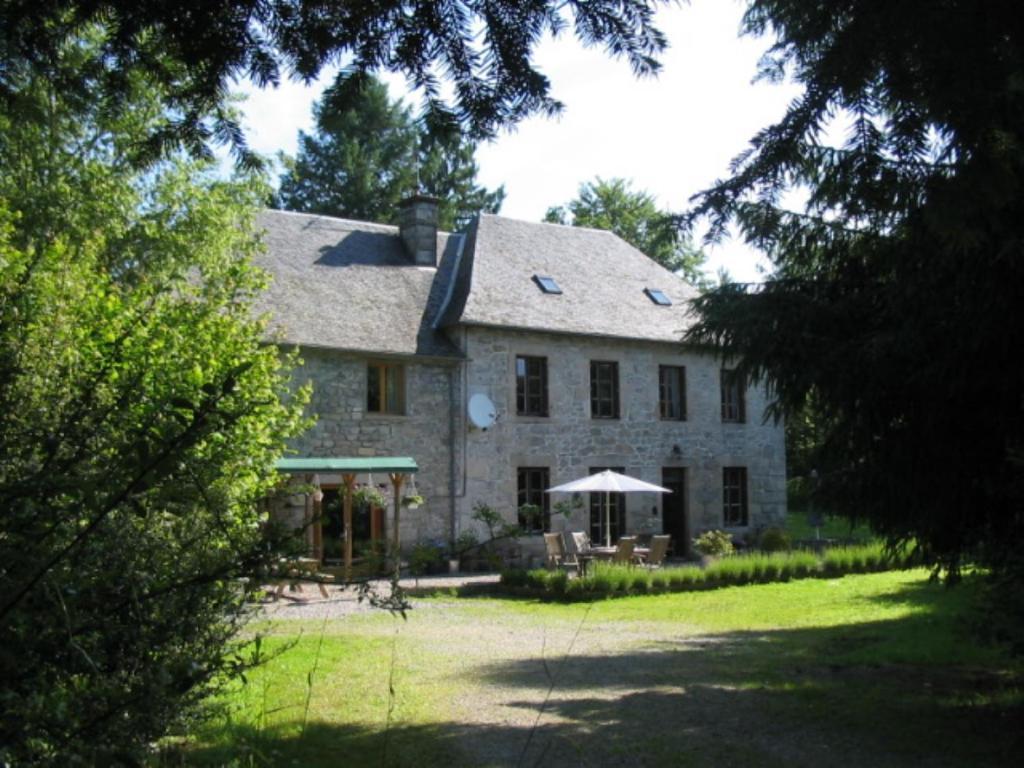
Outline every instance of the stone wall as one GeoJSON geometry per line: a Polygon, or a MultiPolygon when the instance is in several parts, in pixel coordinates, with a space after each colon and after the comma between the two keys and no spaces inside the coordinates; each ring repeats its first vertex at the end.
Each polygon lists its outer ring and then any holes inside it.
{"type": "MultiPolygon", "coordinates": [[[[305,348],[300,352],[304,363],[295,374],[296,384],[313,383],[313,393],[308,411],[317,418],[316,425],[292,444],[297,456],[336,457],[408,456],[415,458],[420,470],[414,479],[416,491],[427,501],[417,510],[402,510],[401,535],[405,545],[421,540],[449,540],[451,519],[449,485],[452,457],[449,419],[451,386],[460,386],[457,361],[448,364],[405,360],[406,411],[404,415],[367,413],[367,362],[373,358],[331,351],[305,348]]],[[[387,475],[376,474],[372,481],[386,493],[391,493],[387,475]]],[[[321,484],[325,486],[340,484],[340,476],[320,475],[321,484]]],[[[364,483],[369,479],[362,475],[359,480],[364,483]]]]}
{"type": "MultiPolygon", "coordinates": [[[[472,504],[485,501],[512,522],[517,501],[517,466],[549,467],[552,486],[587,475],[592,466],[621,466],[628,474],[661,485],[663,467],[687,468],[687,515],[690,534],[723,526],[722,467],[747,466],[749,497],[749,527],[728,530],[740,536],[757,527],[783,522],[786,504],[784,427],[764,421],[765,392],[757,387],[746,391],[746,424],[722,424],[718,359],[681,350],[678,345],[620,341],[469,327],[460,340],[468,360],[464,373],[467,396],[483,392],[497,405],[498,422],[486,431],[470,428],[465,436],[465,465],[457,486],[460,530],[471,525],[472,504]],[[549,418],[516,416],[514,365],[517,354],[547,357],[549,404],[549,418]],[[590,360],[613,360],[619,364],[620,419],[600,420],[590,418],[590,360]],[[686,366],[687,421],[660,420],[658,365],[686,366]]],[[[656,493],[626,496],[626,531],[633,533],[661,533],[662,497],[656,493]]],[[[554,529],[581,530],[589,529],[589,506],[568,520],[553,518],[554,529]]],[[[532,549],[542,549],[539,537],[532,549]]]]}
{"type": "MultiPolygon", "coordinates": [[[[516,518],[518,467],[549,467],[553,486],[586,475],[594,466],[622,466],[629,475],[660,485],[663,468],[687,468],[687,518],[691,536],[708,528],[723,528],[722,466],[747,466],[749,494],[749,527],[729,530],[738,535],[784,520],[786,499],[783,427],[763,420],[765,393],[757,387],[746,391],[746,424],[722,424],[718,360],[667,344],[632,342],[466,327],[452,336],[466,354],[466,363],[406,361],[406,412],[403,416],[366,413],[367,357],[323,350],[303,349],[304,366],[295,374],[298,382],[312,381],[314,392],[309,411],[319,417],[315,426],[294,444],[298,456],[413,456],[420,468],[414,483],[427,502],[420,509],[403,511],[402,536],[404,546],[423,540],[448,540],[452,531],[451,482],[454,478],[455,533],[478,529],[471,518],[474,504],[487,503],[511,522],[516,518]],[[548,359],[549,418],[515,415],[515,355],[540,355],[548,359]],[[619,366],[621,416],[614,421],[590,418],[589,361],[614,359],[619,366]],[[661,421],[658,398],[658,365],[685,365],[687,421],[661,421]],[[498,421],[488,430],[471,427],[464,416],[469,396],[485,393],[497,406],[498,421]]],[[[661,533],[662,497],[654,493],[626,496],[626,530],[632,533],[661,533]]],[[[589,506],[569,519],[553,518],[554,529],[589,530],[589,506]]],[[[544,548],[539,535],[522,542],[527,553],[539,555],[544,548]]],[[[340,482],[340,478],[321,476],[323,485],[340,482]]],[[[374,477],[375,484],[387,483],[386,476],[374,477]]]]}

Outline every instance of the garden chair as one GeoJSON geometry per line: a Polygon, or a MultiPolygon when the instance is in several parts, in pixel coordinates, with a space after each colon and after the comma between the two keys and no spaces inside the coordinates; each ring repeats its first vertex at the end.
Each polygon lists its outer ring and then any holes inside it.
{"type": "Polygon", "coordinates": [[[566,553],[562,534],[557,532],[543,534],[544,538],[547,556],[547,567],[550,569],[561,567],[566,560],[566,553]]]}
{"type": "Polygon", "coordinates": [[[671,535],[656,535],[651,538],[650,550],[644,563],[647,568],[652,569],[660,567],[663,563],[668,551],[671,540],[671,535]]]}
{"type": "Polygon", "coordinates": [[[612,557],[612,562],[616,564],[632,564],[636,541],[635,537],[629,536],[622,536],[618,541],[616,551],[612,557]]]}
{"type": "Polygon", "coordinates": [[[591,549],[591,543],[587,533],[580,531],[578,532],[572,532],[571,535],[576,552],[580,554],[585,554],[591,549]]]}

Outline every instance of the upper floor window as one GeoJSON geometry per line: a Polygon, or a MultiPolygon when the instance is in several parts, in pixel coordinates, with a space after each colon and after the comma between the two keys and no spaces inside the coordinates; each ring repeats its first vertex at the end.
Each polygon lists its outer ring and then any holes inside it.
{"type": "Polygon", "coordinates": [[[685,367],[662,365],[659,369],[659,394],[660,416],[662,420],[686,420],[686,386],[685,367]]]}
{"type": "Polygon", "coordinates": [[[723,467],[723,525],[731,527],[748,526],[748,506],[747,473],[746,467],[723,467]]]}
{"type": "Polygon", "coordinates": [[[549,495],[544,492],[550,485],[549,469],[545,467],[520,467],[517,471],[517,496],[518,522],[521,528],[526,531],[537,532],[548,530],[550,521],[549,500],[549,495]]]}
{"type": "Polygon", "coordinates": [[[516,356],[516,414],[523,416],[548,416],[548,406],[547,359],[543,357],[516,356]]]}
{"type": "Polygon", "coordinates": [[[721,369],[721,416],[723,422],[745,423],[745,404],[744,399],[745,383],[742,376],[736,370],[721,369]]]}
{"type": "Polygon", "coordinates": [[[591,400],[591,412],[592,418],[616,419],[620,417],[619,402],[619,388],[618,363],[611,361],[591,361],[590,366],[591,400]]]}
{"type": "Polygon", "coordinates": [[[367,411],[371,413],[394,414],[405,414],[405,369],[401,363],[369,362],[367,372],[367,411]]]}

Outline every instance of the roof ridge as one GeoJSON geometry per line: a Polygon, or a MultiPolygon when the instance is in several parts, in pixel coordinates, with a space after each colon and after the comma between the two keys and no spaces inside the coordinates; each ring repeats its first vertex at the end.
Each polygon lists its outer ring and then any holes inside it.
{"type": "Polygon", "coordinates": [[[566,229],[576,231],[581,231],[598,233],[615,237],[620,237],[611,230],[593,227],[577,226],[573,224],[565,224],[557,222],[538,221],[492,213],[480,212],[479,216],[527,224],[537,226],[542,226],[566,229]]]}
{"type": "MultiPolygon", "coordinates": [[[[330,215],[273,208],[262,208],[263,213],[282,214],[291,216],[312,218],[325,220],[353,226],[354,227],[375,227],[391,231],[397,234],[399,230],[398,225],[344,218],[330,215]]],[[[445,235],[458,234],[438,228],[438,235],[445,235]]]]}

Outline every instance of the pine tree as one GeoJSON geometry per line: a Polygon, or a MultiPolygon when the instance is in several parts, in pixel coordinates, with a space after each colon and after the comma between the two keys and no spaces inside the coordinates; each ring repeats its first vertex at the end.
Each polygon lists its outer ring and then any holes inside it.
{"type": "Polygon", "coordinates": [[[316,132],[311,135],[300,132],[298,157],[284,159],[286,171],[282,177],[277,201],[285,209],[384,223],[395,223],[400,200],[417,192],[439,197],[439,221],[443,229],[458,229],[479,212],[497,213],[504,196],[503,187],[491,192],[476,184],[475,145],[455,131],[432,132],[414,119],[408,106],[390,99],[386,86],[375,78],[353,78],[343,72],[315,107],[316,132]]]}
{"type": "Polygon", "coordinates": [[[766,250],[775,267],[770,279],[755,291],[728,285],[698,301],[702,322],[690,333],[690,342],[718,344],[724,354],[741,357],[746,373],[765,380],[777,398],[775,414],[794,413],[812,400],[821,441],[808,461],[818,469],[820,497],[830,509],[868,522],[892,540],[915,540],[954,580],[965,556],[978,556],[998,570],[1011,567],[1024,532],[1024,235],[1024,27],[1017,3],[968,1],[880,3],[856,0],[843,4],[753,0],[745,16],[745,30],[778,39],[760,64],[763,77],[793,76],[805,89],[779,122],[762,130],[734,163],[732,177],[718,182],[701,197],[691,219],[708,216],[713,237],[735,223],[749,242],[766,250]],[[805,207],[790,211],[780,203],[795,188],[807,192],[805,207]],[[843,127],[843,140],[830,140],[843,127]]]}

